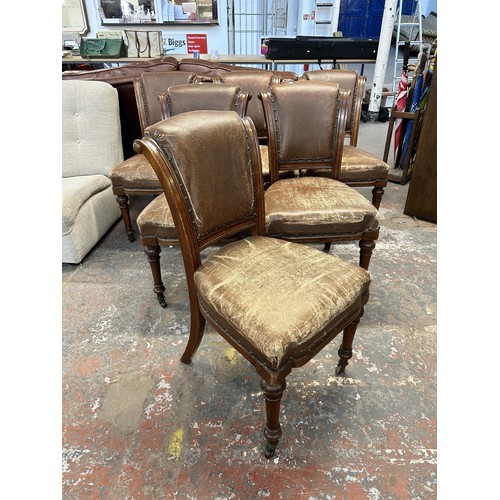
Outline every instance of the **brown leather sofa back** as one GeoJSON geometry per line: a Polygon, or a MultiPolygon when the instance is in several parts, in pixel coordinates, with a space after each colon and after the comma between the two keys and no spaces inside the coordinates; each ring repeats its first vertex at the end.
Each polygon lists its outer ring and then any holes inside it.
{"type": "MultiPolygon", "coordinates": [[[[243,71],[248,72],[246,71],[264,72],[269,73],[270,71],[250,66],[246,67],[229,64],[219,63],[201,59],[182,59],[179,63],[178,70],[195,72],[199,75],[205,75],[213,76],[236,72],[243,71]]],[[[294,72],[290,71],[272,71],[273,74],[281,78],[282,81],[294,81],[298,79],[298,75],[294,72]]]]}
{"type": "Polygon", "coordinates": [[[64,71],[62,75],[63,79],[77,79],[106,81],[116,83],[124,81],[130,81],[130,78],[136,77],[146,72],[153,71],[177,71],[179,64],[176,58],[170,57],[157,58],[158,59],[141,62],[131,63],[118,67],[81,71],[74,70],[70,71],[64,71]]]}

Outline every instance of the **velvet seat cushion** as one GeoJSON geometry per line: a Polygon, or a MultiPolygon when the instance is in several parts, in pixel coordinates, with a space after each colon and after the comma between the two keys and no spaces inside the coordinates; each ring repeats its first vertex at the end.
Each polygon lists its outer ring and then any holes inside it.
{"type": "MultiPolygon", "coordinates": [[[[365,182],[373,182],[387,179],[390,166],[382,160],[373,154],[356,147],[348,145],[344,145],[339,180],[346,183],[365,182]]],[[[325,169],[311,170],[302,170],[307,175],[329,177],[331,176],[330,170],[325,169]]]]}
{"type": "Polygon", "coordinates": [[[137,154],[124,161],[109,173],[113,186],[117,186],[134,189],[155,189],[162,190],[161,185],[153,169],[145,157],[141,154],[137,154]]]}
{"type": "Polygon", "coordinates": [[[141,235],[155,235],[158,239],[173,240],[178,240],[170,208],[163,192],[158,196],[143,209],[137,219],[137,223],[141,235]]]}
{"type": "Polygon", "coordinates": [[[380,216],[378,210],[359,192],[343,183],[329,178],[312,176],[287,179],[281,179],[270,186],[265,194],[266,216],[266,229],[269,236],[300,236],[353,234],[365,231],[376,230],[379,226],[380,216]]]}
{"type": "Polygon", "coordinates": [[[321,337],[325,331],[333,327],[361,304],[361,296],[369,290],[370,274],[360,267],[306,245],[260,236],[255,236],[226,245],[207,258],[194,274],[194,278],[201,307],[234,338],[240,339],[272,367],[277,368],[291,350],[305,343],[310,344],[321,337]]]}
{"type": "Polygon", "coordinates": [[[382,160],[378,158],[373,154],[356,147],[344,145],[339,180],[343,182],[368,181],[382,180],[387,179],[389,169],[389,165],[382,160]]]}

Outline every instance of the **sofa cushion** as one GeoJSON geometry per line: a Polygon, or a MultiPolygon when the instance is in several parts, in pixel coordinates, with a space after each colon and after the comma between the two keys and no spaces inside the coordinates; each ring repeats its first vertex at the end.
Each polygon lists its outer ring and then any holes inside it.
{"type": "Polygon", "coordinates": [[[108,188],[111,184],[110,179],[103,174],[91,175],[62,178],[62,234],[64,235],[68,233],[72,230],[73,224],[80,209],[84,203],[96,194],[108,188]]]}
{"type": "Polygon", "coordinates": [[[117,90],[107,83],[94,81],[77,81],[69,80],[62,82],[62,177],[70,177],[81,175],[108,174],[114,167],[123,161],[123,149],[121,140],[119,107],[117,95],[117,90]]]}

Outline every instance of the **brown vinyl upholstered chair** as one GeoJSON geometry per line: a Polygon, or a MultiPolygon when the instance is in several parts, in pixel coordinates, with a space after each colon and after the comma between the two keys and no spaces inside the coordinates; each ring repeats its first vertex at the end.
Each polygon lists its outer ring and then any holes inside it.
{"type": "Polygon", "coordinates": [[[158,94],[158,99],[161,105],[162,119],[167,119],[173,116],[184,112],[196,110],[235,110],[240,116],[244,116],[247,111],[251,98],[251,94],[245,91],[241,91],[240,87],[235,85],[222,86],[214,84],[199,84],[180,85],[170,88],[167,92],[158,94]]]}
{"type": "Polygon", "coordinates": [[[267,235],[302,242],[324,242],[326,251],[330,250],[331,242],[359,241],[360,251],[359,265],[367,270],[379,231],[379,212],[371,203],[355,189],[338,180],[343,150],[348,99],[348,91],[341,90],[338,84],[302,80],[293,83],[273,86],[265,93],[258,95],[263,104],[268,128],[271,184],[265,194],[267,235]],[[279,172],[294,169],[320,170],[329,172],[330,177],[318,176],[305,176],[288,179],[279,179],[279,172]]]}
{"type": "MultiPolygon", "coordinates": [[[[249,93],[240,91],[239,87],[232,85],[220,85],[213,83],[197,83],[170,87],[168,91],[159,95],[162,106],[164,118],[169,119],[173,116],[193,110],[209,110],[234,111],[242,117],[246,114],[248,103],[251,97],[249,93]]],[[[146,206],[139,215],[137,219],[141,242],[151,267],[154,284],[154,291],[161,306],[168,307],[164,296],[165,288],[162,279],[160,261],[161,247],[178,245],[178,239],[171,212],[163,193],[146,206]]],[[[197,148],[196,140],[192,147],[197,148]]]]}
{"type": "Polygon", "coordinates": [[[148,158],[160,180],[168,200],[180,240],[189,294],[191,325],[189,339],[180,361],[189,364],[203,337],[206,321],[237,351],[253,365],[260,378],[266,406],[265,455],[268,459],[273,456],[281,434],[280,419],[280,405],[288,374],[295,368],[304,365],[343,331],[337,373],[342,373],[352,355],[352,345],[357,325],[369,295],[370,275],[363,268],[311,247],[265,236],[264,196],[256,131],[250,118],[238,116],[235,112],[195,111],[181,114],[148,128],[144,139],[135,141],[136,150],[148,158]],[[252,232],[250,236],[210,250],[209,256],[202,260],[201,251],[233,234],[239,234],[244,230],[252,232]]]}
{"type": "Polygon", "coordinates": [[[381,159],[370,153],[361,149],[357,146],[363,98],[365,89],[366,77],[358,75],[356,71],[331,69],[333,70],[317,70],[305,72],[301,78],[306,80],[338,83],[341,89],[348,90],[351,94],[349,98],[346,126],[346,136],[349,140],[349,144],[344,145],[339,180],[350,186],[374,186],[372,190],[372,203],[378,210],[380,205],[388,179],[389,165],[381,159]]]}
{"type": "Polygon", "coordinates": [[[270,86],[281,82],[281,78],[268,71],[257,72],[255,71],[237,71],[239,72],[221,74],[214,78],[214,82],[231,85],[237,85],[242,91],[249,92],[254,98],[248,105],[247,115],[251,118],[254,123],[257,133],[259,141],[267,142],[267,127],[261,102],[257,98],[258,94],[266,91],[270,86]]]}
{"type": "Polygon", "coordinates": [[[250,92],[253,98],[249,104],[247,114],[253,121],[257,131],[260,147],[263,174],[266,185],[269,179],[269,170],[267,144],[267,127],[263,110],[261,103],[257,97],[259,93],[265,92],[271,85],[280,83],[283,78],[268,71],[257,72],[255,71],[237,71],[239,72],[221,74],[214,78],[214,81],[225,84],[238,85],[242,91],[250,92]]]}
{"type": "MultiPolygon", "coordinates": [[[[121,211],[122,216],[129,241],[134,241],[135,239],[129,212],[129,196],[149,194],[156,196],[163,192],[156,176],[149,164],[142,155],[134,155],[116,167],[110,174],[114,193],[121,211]]],[[[161,120],[161,108],[158,98],[158,94],[167,90],[170,86],[197,82],[200,78],[194,73],[170,71],[166,72],[149,72],[141,74],[134,82],[134,88],[141,127],[141,132],[144,133],[145,128],[161,120]]]]}

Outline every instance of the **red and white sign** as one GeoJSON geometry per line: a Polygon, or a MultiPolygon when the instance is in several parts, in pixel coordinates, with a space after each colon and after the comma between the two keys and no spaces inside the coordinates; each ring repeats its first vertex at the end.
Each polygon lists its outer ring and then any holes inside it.
{"type": "Polygon", "coordinates": [[[187,48],[188,54],[192,54],[195,51],[199,51],[200,54],[208,54],[207,41],[207,34],[186,34],[187,48]]]}

